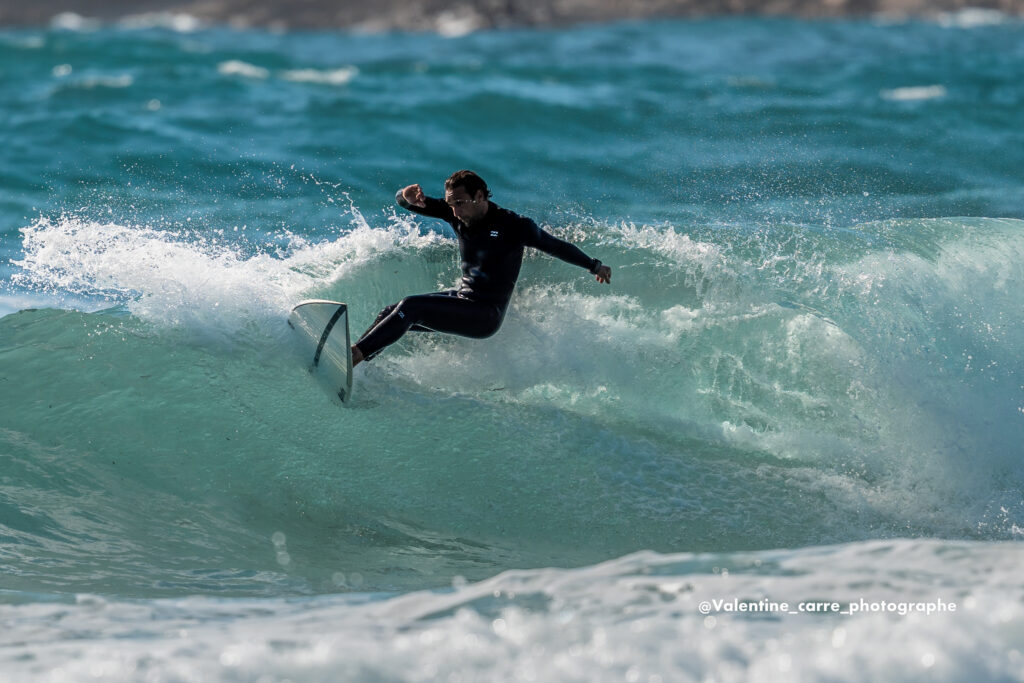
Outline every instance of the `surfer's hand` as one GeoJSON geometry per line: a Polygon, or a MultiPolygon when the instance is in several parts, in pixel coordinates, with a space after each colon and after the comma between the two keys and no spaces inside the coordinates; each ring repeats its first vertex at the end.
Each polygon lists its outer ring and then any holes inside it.
{"type": "Polygon", "coordinates": [[[421,208],[426,208],[426,198],[419,184],[413,184],[403,189],[402,192],[403,198],[411,205],[421,208]]]}
{"type": "Polygon", "coordinates": [[[601,283],[610,284],[611,272],[611,268],[606,265],[601,265],[598,269],[596,274],[596,278],[597,282],[601,283]]]}

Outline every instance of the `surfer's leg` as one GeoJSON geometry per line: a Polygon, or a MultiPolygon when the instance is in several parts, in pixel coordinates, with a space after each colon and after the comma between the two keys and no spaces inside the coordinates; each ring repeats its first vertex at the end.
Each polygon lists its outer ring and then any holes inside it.
{"type": "MultiPolygon", "coordinates": [[[[361,339],[367,336],[371,330],[383,321],[387,316],[391,314],[394,310],[402,302],[398,302],[387,306],[381,310],[374,322],[367,328],[360,338],[361,339]]],[[[456,289],[433,293],[417,296],[436,297],[452,297],[457,296],[457,290],[456,289]]],[[[414,324],[410,329],[414,331],[430,331],[429,329],[414,324]]]]}
{"type": "MultiPolygon", "coordinates": [[[[374,321],[359,338],[359,340],[352,347],[352,359],[353,367],[357,365],[362,361],[368,359],[362,350],[367,347],[365,340],[376,327],[380,324],[398,307],[401,302],[397,302],[382,309],[374,321]]],[[[410,328],[416,329],[415,325],[410,328]]]]}
{"type": "Polygon", "coordinates": [[[353,349],[354,362],[358,362],[355,358],[370,359],[385,347],[395,342],[409,330],[442,332],[477,338],[487,337],[495,333],[500,326],[503,317],[501,309],[497,306],[457,297],[453,292],[440,292],[431,294],[410,296],[382,311],[374,325],[357,341],[353,349]]]}

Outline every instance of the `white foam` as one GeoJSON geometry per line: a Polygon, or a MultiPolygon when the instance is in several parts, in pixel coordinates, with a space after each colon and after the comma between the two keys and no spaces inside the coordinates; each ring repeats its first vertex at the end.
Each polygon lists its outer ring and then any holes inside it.
{"type": "MultiPolygon", "coordinates": [[[[207,26],[203,21],[192,15],[181,12],[164,12],[148,12],[129,15],[117,20],[116,25],[120,28],[130,30],[142,30],[160,28],[182,33],[192,33],[203,29],[207,26]]],[[[83,16],[74,12],[63,12],[54,16],[50,22],[50,26],[55,29],[79,32],[90,32],[98,30],[103,27],[103,22],[99,19],[83,16]]]]}
{"type": "Polygon", "coordinates": [[[942,12],[937,17],[937,24],[947,28],[955,28],[968,29],[980,27],[1000,25],[1012,21],[1011,17],[1003,12],[995,9],[976,7],[968,7],[955,12],[942,12]]]}
{"type": "Polygon", "coordinates": [[[914,86],[883,90],[879,94],[884,99],[894,101],[921,101],[935,99],[939,99],[947,96],[948,92],[944,85],[929,85],[927,86],[914,86]]]}
{"type": "Polygon", "coordinates": [[[303,83],[313,83],[339,86],[347,84],[358,75],[358,69],[354,67],[345,67],[337,69],[329,70],[303,69],[282,71],[279,76],[285,80],[303,83]]]}
{"type": "Polygon", "coordinates": [[[3,38],[3,45],[19,49],[34,50],[41,49],[46,45],[46,41],[42,36],[36,35],[31,35],[27,36],[17,37],[12,36],[3,38]]]}
{"type": "Polygon", "coordinates": [[[160,28],[182,33],[192,33],[205,28],[205,23],[196,17],[187,13],[171,12],[152,12],[126,16],[119,21],[118,26],[125,29],[143,30],[147,29],[160,28]]]}
{"type": "Polygon", "coordinates": [[[714,244],[695,240],[685,233],[679,232],[669,226],[636,225],[632,223],[623,223],[607,228],[611,233],[617,236],[622,246],[649,250],[672,260],[675,264],[688,268],[698,266],[707,271],[723,266],[724,262],[723,252],[719,246],[714,244]]]}
{"type": "Polygon", "coordinates": [[[72,87],[88,90],[100,88],[121,89],[131,87],[134,83],[134,77],[128,74],[123,74],[114,76],[99,75],[86,77],[71,84],[72,87]]]}
{"type": "Polygon", "coordinates": [[[253,79],[264,80],[270,77],[270,72],[268,69],[261,67],[239,60],[230,60],[222,62],[218,65],[218,72],[223,75],[234,76],[240,76],[253,79]]]}
{"type": "Polygon", "coordinates": [[[510,571],[476,584],[455,580],[451,589],[394,595],[324,595],[300,599],[200,599],[118,601],[81,596],[74,602],[21,602],[1,607],[9,642],[1,662],[10,680],[292,680],[426,680],[629,681],[794,681],[1020,680],[1024,664],[1020,639],[1024,616],[1024,595],[1018,575],[1024,552],[1020,544],[900,540],[803,549],[723,554],[660,554],[644,552],[580,569],[538,569],[510,571]],[[765,610],[740,612],[725,609],[727,601],[765,610]],[[836,612],[805,611],[814,604],[837,604],[836,612]],[[851,604],[865,609],[850,614],[851,604]]]}
{"type": "Polygon", "coordinates": [[[438,14],[435,20],[436,31],[442,36],[448,38],[458,38],[482,29],[484,25],[483,19],[475,10],[463,6],[456,10],[446,10],[438,14]]]}
{"type": "Polygon", "coordinates": [[[230,60],[219,63],[218,72],[223,75],[230,76],[237,76],[257,80],[265,80],[274,76],[283,80],[300,83],[309,83],[340,86],[347,84],[358,75],[358,69],[354,67],[344,67],[336,69],[323,70],[313,69],[296,69],[273,72],[269,69],[238,60],[230,60]]]}
{"type": "Polygon", "coordinates": [[[223,237],[223,231],[208,230],[204,234],[65,218],[57,220],[42,219],[22,230],[24,258],[12,262],[19,270],[11,278],[18,288],[76,300],[93,298],[103,305],[118,303],[126,306],[133,314],[159,326],[182,328],[201,334],[229,336],[251,324],[267,321],[277,322],[307,291],[330,284],[365,262],[380,257],[380,253],[407,248],[421,248],[439,239],[436,235],[421,236],[410,223],[396,222],[386,229],[372,229],[360,219],[354,219],[354,228],[333,241],[311,243],[295,236],[287,237],[288,246],[247,254],[242,246],[223,237]]]}
{"type": "Polygon", "coordinates": [[[51,19],[50,26],[55,29],[79,32],[90,32],[99,30],[102,24],[98,19],[88,18],[73,12],[64,12],[56,15],[51,19]]]}
{"type": "MultiPolygon", "coordinates": [[[[832,270],[840,287],[837,295],[845,301],[847,330],[856,336],[865,351],[849,364],[850,402],[848,409],[864,425],[865,446],[877,439],[878,445],[859,449],[864,458],[885,475],[883,486],[865,491],[874,506],[926,524],[949,523],[946,533],[968,533],[971,524],[988,525],[995,509],[1013,499],[1004,489],[1018,484],[1021,470],[1011,453],[1018,453],[1022,426],[1013,411],[1020,403],[1020,355],[1024,345],[1024,328],[1010,312],[1020,308],[1011,283],[1024,280],[1024,248],[1019,221],[980,220],[972,227],[971,220],[942,219],[923,222],[926,228],[951,235],[929,259],[910,253],[876,253],[832,270]]],[[[1003,532],[1012,533],[1008,523],[1003,532]]]]}

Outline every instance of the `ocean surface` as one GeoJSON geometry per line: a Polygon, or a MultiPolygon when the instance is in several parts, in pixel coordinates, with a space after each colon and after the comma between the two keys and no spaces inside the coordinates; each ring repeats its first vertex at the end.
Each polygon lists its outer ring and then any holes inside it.
{"type": "Polygon", "coordinates": [[[1024,23],[975,11],[927,22],[712,19],[463,34],[280,33],[205,27],[186,17],[146,17],[104,25],[67,15],[50,27],[0,31],[0,671],[3,681],[713,681],[1024,681],[1024,23]],[[462,167],[479,171],[501,205],[526,215],[613,267],[610,287],[570,264],[530,251],[502,331],[487,341],[413,333],[356,372],[354,401],[342,408],[310,375],[285,321],[292,305],[307,297],[348,301],[355,335],[401,296],[452,287],[458,272],[457,246],[448,227],[394,206],[395,189],[416,182],[438,197],[445,177],[462,167]]]}

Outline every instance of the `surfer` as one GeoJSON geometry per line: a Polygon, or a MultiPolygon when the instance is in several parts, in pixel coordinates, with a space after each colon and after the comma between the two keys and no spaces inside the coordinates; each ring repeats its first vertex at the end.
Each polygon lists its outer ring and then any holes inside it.
{"type": "Polygon", "coordinates": [[[411,296],[384,308],[370,327],[352,347],[353,365],[371,359],[385,347],[395,342],[409,330],[442,332],[475,338],[487,338],[499,330],[519,273],[525,247],[533,247],[569,263],[587,269],[601,283],[610,283],[611,269],[596,259],[589,257],[578,248],[547,233],[532,220],[502,208],[490,201],[491,194],[484,180],[473,171],[461,170],[446,179],[444,200],[427,197],[418,183],[397,191],[396,202],[411,212],[448,222],[458,238],[461,259],[462,279],[458,289],[411,296]]]}

